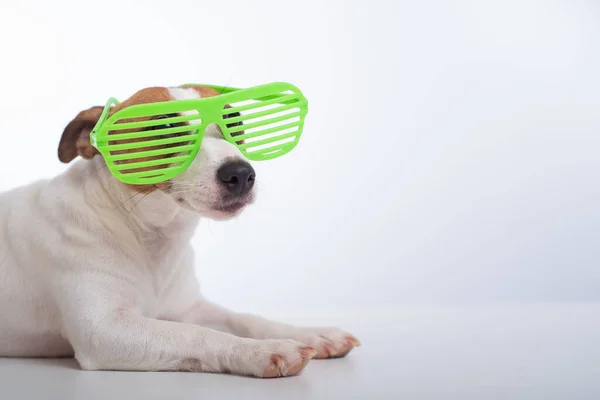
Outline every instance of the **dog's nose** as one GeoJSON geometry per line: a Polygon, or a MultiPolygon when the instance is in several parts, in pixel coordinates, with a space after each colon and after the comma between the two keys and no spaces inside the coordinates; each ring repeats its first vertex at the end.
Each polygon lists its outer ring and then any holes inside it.
{"type": "Polygon", "coordinates": [[[240,196],[249,192],[252,188],[254,184],[256,175],[254,170],[250,164],[244,161],[232,161],[234,162],[229,162],[221,166],[217,171],[217,177],[226,189],[232,194],[236,196],[240,196]]]}

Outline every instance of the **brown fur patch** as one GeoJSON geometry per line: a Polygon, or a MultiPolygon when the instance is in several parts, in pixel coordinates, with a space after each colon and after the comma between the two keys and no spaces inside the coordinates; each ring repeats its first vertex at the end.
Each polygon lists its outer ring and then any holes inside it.
{"type": "Polygon", "coordinates": [[[129,106],[141,104],[144,104],[169,101],[174,99],[171,97],[168,89],[164,87],[150,87],[138,91],[128,99],[111,109],[110,114],[111,115],[120,110],[129,106]]]}
{"type": "MultiPolygon", "coordinates": [[[[141,90],[137,92],[128,99],[113,108],[109,113],[110,116],[122,109],[133,105],[148,104],[173,100],[167,88],[161,87],[149,87],[141,90]]],[[[116,151],[111,154],[115,155],[167,148],[168,145],[150,146],[139,149],[116,151]]],[[[165,190],[168,186],[165,182],[154,185],[129,185],[139,192],[145,192],[154,187],[165,190]]],[[[144,157],[133,160],[135,162],[140,162],[153,160],[168,157],[169,155],[144,157]]],[[[116,132],[111,131],[107,134],[112,135],[117,139],[119,134],[130,133],[139,131],[142,129],[130,129],[116,132]]],[[[118,122],[124,123],[129,122],[140,122],[149,120],[152,117],[144,117],[142,118],[136,118],[124,119],[118,122]]],[[[117,141],[121,144],[138,142],[145,139],[130,139],[117,141]]],[[[154,167],[141,168],[133,169],[128,172],[141,172],[150,170],[154,167]]],[[[122,163],[128,163],[126,162],[116,162],[117,164],[122,163]]]]}

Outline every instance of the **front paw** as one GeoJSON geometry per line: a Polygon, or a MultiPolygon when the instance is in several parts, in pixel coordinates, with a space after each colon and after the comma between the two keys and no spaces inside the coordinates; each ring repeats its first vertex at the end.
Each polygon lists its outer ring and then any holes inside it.
{"type": "Polygon", "coordinates": [[[251,344],[246,345],[236,350],[238,362],[237,365],[230,369],[232,372],[264,378],[270,378],[290,376],[299,374],[313,357],[317,354],[317,350],[297,341],[285,339],[271,339],[269,340],[253,340],[251,344]]]}
{"type": "Polygon", "coordinates": [[[360,341],[352,335],[337,328],[305,328],[301,334],[294,338],[296,340],[314,348],[317,352],[315,359],[337,358],[343,357],[349,353],[353,348],[361,345],[360,341]]]}

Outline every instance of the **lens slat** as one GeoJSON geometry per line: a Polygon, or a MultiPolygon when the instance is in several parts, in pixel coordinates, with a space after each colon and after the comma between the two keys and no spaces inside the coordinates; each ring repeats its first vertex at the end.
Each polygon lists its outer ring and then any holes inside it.
{"type": "Polygon", "coordinates": [[[276,158],[291,151],[295,147],[296,143],[294,142],[288,142],[280,145],[276,147],[271,147],[257,151],[253,152],[247,152],[246,157],[251,160],[268,160],[276,158]]]}
{"type": "Polygon", "coordinates": [[[270,137],[266,139],[259,140],[248,143],[244,143],[238,146],[238,148],[245,150],[267,144],[275,142],[293,137],[297,136],[297,131],[296,131],[276,136],[270,137]]]}
{"type": "Polygon", "coordinates": [[[301,120],[271,128],[255,132],[247,133],[233,137],[233,140],[238,141],[245,140],[276,132],[287,129],[295,127],[300,126],[302,122],[301,120]]]}
{"type": "Polygon", "coordinates": [[[194,150],[195,146],[193,145],[183,145],[185,146],[170,147],[166,149],[161,149],[131,153],[122,154],[116,155],[111,155],[104,158],[108,161],[118,161],[130,159],[134,159],[154,156],[168,154],[180,153],[181,152],[194,150]],[[165,150],[169,150],[166,153],[165,150]]]}
{"type": "Polygon", "coordinates": [[[296,112],[292,113],[260,121],[253,123],[240,125],[229,129],[231,133],[233,133],[241,131],[248,130],[261,127],[295,118],[301,117],[301,110],[296,112]]]}
{"type": "Polygon", "coordinates": [[[195,115],[186,115],[182,116],[165,118],[143,121],[122,123],[118,123],[118,122],[108,125],[108,131],[124,130],[131,129],[169,124],[187,122],[196,120],[200,120],[202,118],[197,114],[195,115]]]}
{"type": "Polygon", "coordinates": [[[222,112],[223,115],[231,114],[232,113],[246,111],[266,106],[268,105],[280,103],[285,104],[291,104],[293,100],[295,102],[292,104],[301,104],[304,102],[300,102],[296,93],[291,95],[282,95],[274,99],[270,100],[263,101],[241,106],[235,106],[231,108],[224,108],[222,112]]]}
{"type": "Polygon", "coordinates": [[[179,156],[175,157],[170,157],[153,160],[144,161],[131,163],[120,164],[116,164],[119,169],[123,174],[124,171],[131,170],[141,168],[178,163],[183,162],[189,159],[188,156],[179,156]]]}
{"type": "Polygon", "coordinates": [[[200,128],[201,124],[194,125],[187,125],[178,127],[159,129],[148,131],[143,131],[110,135],[110,134],[97,141],[100,144],[102,144],[113,141],[125,140],[134,139],[142,139],[148,137],[148,138],[158,136],[171,134],[187,132],[191,132],[195,131],[200,128]]]}
{"type": "Polygon", "coordinates": [[[228,117],[224,119],[227,124],[241,122],[247,120],[261,117],[286,111],[291,109],[298,108],[298,104],[291,104],[287,105],[283,104],[265,111],[249,114],[245,114],[238,117],[228,117]]]}
{"type": "Polygon", "coordinates": [[[176,171],[180,169],[180,167],[167,167],[169,168],[164,168],[156,170],[145,171],[133,173],[121,174],[126,178],[148,178],[160,176],[165,175],[171,172],[176,171]]]}
{"type": "Polygon", "coordinates": [[[125,150],[159,146],[165,144],[170,144],[179,143],[182,145],[186,145],[200,137],[200,134],[196,133],[191,135],[181,136],[170,138],[146,141],[141,142],[137,142],[122,144],[106,144],[106,150],[111,151],[125,150]]]}

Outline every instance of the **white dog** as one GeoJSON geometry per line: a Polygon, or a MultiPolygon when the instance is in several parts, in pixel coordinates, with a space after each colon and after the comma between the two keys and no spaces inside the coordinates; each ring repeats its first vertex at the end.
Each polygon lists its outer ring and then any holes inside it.
{"type": "MultiPolygon", "coordinates": [[[[0,195],[0,356],[23,357],[75,356],[82,368],[88,370],[178,370],[231,373],[261,377],[274,377],[298,374],[312,357],[323,358],[343,356],[360,343],[355,337],[336,328],[301,328],[271,321],[257,316],[229,311],[204,299],[200,294],[194,271],[194,256],[190,240],[200,218],[227,219],[238,215],[254,198],[255,172],[234,146],[222,138],[220,130],[214,125],[207,130],[199,153],[190,168],[170,181],[151,186],[124,185],[110,174],[102,157],[90,144],[89,133],[101,114],[102,107],[94,107],[81,113],[65,128],[58,150],[60,160],[67,163],[81,156],[67,171],[51,180],[37,182],[0,195]]],[[[134,104],[219,95],[211,89],[197,86],[184,88],[148,88],[140,91],[110,112],[134,104]]]]}

